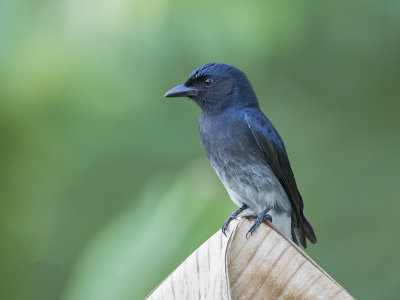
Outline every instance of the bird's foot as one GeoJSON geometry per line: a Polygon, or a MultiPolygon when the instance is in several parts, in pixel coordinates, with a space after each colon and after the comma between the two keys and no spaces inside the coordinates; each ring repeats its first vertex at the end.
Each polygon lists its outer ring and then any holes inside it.
{"type": "Polygon", "coordinates": [[[231,216],[234,214],[231,214],[225,222],[222,227],[222,232],[226,237],[226,231],[230,222],[237,217],[235,216],[231,216]]]}
{"type": "Polygon", "coordinates": [[[225,222],[222,227],[222,231],[225,236],[226,236],[226,231],[230,222],[234,219],[242,212],[249,207],[245,204],[243,204],[243,206],[238,209],[231,214],[225,222]]]}
{"type": "MultiPolygon", "coordinates": [[[[249,214],[247,215],[242,215],[241,218],[244,218],[248,220],[255,220],[257,219],[259,215],[257,214],[249,214]]],[[[260,222],[262,222],[268,220],[271,222],[272,222],[272,219],[271,215],[267,214],[264,217],[263,221],[260,222]]]]}
{"type": "Polygon", "coordinates": [[[268,208],[257,215],[257,214],[253,214],[241,216],[249,220],[254,220],[255,218],[255,221],[246,234],[246,239],[247,239],[249,234],[252,235],[253,233],[258,227],[261,223],[267,220],[268,220],[271,222],[272,222],[272,218],[270,214],[267,213],[270,211],[270,208],[268,208]]]}
{"type": "Polygon", "coordinates": [[[241,218],[244,218],[248,220],[256,220],[258,218],[258,214],[249,214],[245,215],[241,215],[241,218]]]}

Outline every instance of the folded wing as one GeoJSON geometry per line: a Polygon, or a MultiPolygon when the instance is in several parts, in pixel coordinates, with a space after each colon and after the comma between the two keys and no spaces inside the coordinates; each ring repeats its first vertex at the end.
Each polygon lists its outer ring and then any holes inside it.
{"type": "Polygon", "coordinates": [[[304,215],[303,210],[304,205],[295,180],[283,142],[275,128],[261,111],[257,109],[246,109],[243,114],[243,116],[258,146],[263,153],[267,163],[271,168],[273,172],[280,182],[285,190],[290,200],[292,207],[292,219],[294,226],[297,230],[297,237],[302,246],[306,249],[306,236],[314,245],[317,241],[316,236],[310,223],[304,215]]]}

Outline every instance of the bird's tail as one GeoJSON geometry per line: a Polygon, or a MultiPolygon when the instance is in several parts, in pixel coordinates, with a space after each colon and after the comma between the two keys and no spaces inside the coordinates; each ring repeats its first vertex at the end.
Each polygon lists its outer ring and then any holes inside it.
{"type": "Polygon", "coordinates": [[[303,213],[302,214],[302,219],[301,223],[295,222],[292,216],[292,238],[295,243],[299,245],[299,243],[305,248],[307,247],[306,238],[313,244],[317,244],[317,239],[313,229],[310,223],[303,213]]]}
{"type": "Polygon", "coordinates": [[[312,244],[316,244],[317,243],[317,239],[313,229],[312,226],[309,221],[303,213],[303,229],[304,233],[307,238],[312,244]]]}

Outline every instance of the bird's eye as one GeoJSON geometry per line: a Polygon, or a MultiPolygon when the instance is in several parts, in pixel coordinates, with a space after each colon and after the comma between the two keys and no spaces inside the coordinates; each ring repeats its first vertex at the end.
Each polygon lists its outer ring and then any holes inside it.
{"type": "Polygon", "coordinates": [[[204,85],[208,87],[212,85],[214,83],[213,79],[209,78],[208,78],[203,81],[204,85]]]}

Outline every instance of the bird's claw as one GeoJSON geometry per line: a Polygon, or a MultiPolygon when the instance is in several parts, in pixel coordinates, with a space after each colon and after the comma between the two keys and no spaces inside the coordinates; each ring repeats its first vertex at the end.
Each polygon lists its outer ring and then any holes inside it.
{"type": "Polygon", "coordinates": [[[251,237],[253,233],[258,226],[260,224],[254,223],[250,228],[246,234],[246,239],[248,239],[248,238],[249,233],[251,237]]]}
{"type": "Polygon", "coordinates": [[[222,233],[226,236],[227,236],[226,233],[226,231],[230,222],[234,219],[235,219],[235,217],[229,216],[228,218],[223,225],[221,231],[222,229],[222,233]]]}
{"type": "Polygon", "coordinates": [[[257,215],[249,215],[241,216],[249,220],[256,219],[255,221],[246,234],[246,239],[248,239],[248,235],[250,234],[250,237],[256,229],[257,229],[260,224],[266,220],[268,220],[271,222],[272,222],[272,218],[270,214],[266,213],[270,210],[267,210],[257,215]]]}
{"type": "Polygon", "coordinates": [[[230,222],[234,219],[236,219],[237,216],[246,209],[249,207],[245,204],[243,204],[242,207],[241,207],[232,213],[225,222],[222,227],[222,232],[226,237],[226,231],[230,222]]]}

